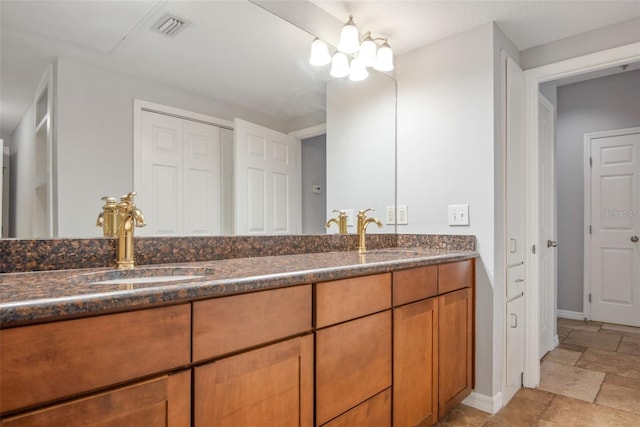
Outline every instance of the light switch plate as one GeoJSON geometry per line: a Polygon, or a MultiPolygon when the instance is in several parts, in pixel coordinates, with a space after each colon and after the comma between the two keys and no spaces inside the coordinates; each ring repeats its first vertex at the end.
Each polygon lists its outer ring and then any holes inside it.
{"type": "Polygon", "coordinates": [[[397,217],[397,224],[400,225],[408,225],[408,209],[406,205],[400,205],[398,206],[397,217]]]}
{"type": "Polygon", "coordinates": [[[387,225],[394,225],[396,221],[395,220],[395,206],[387,206],[386,209],[385,221],[387,225]]]}
{"type": "Polygon", "coordinates": [[[469,204],[462,204],[460,205],[448,205],[448,224],[452,226],[462,226],[469,225],[469,204]]]}

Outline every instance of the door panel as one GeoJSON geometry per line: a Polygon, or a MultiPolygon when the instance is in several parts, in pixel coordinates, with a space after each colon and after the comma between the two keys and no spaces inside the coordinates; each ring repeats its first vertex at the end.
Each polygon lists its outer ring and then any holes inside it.
{"type": "Polygon", "coordinates": [[[505,397],[507,403],[521,387],[521,378],[524,368],[524,327],[523,323],[524,315],[524,298],[521,296],[511,301],[507,302],[506,312],[507,316],[507,357],[505,397]]]}
{"type": "Polygon", "coordinates": [[[556,288],[557,279],[556,262],[556,247],[547,245],[547,240],[556,241],[555,214],[555,176],[554,153],[554,106],[539,93],[539,149],[540,167],[539,171],[540,181],[540,232],[539,236],[540,248],[540,266],[541,276],[539,292],[540,310],[540,335],[539,358],[543,357],[547,352],[553,349],[555,330],[556,288]]]}
{"type": "Polygon", "coordinates": [[[592,320],[640,326],[640,243],[632,241],[635,236],[640,236],[640,128],[604,134],[592,134],[585,137],[590,143],[592,161],[591,174],[591,220],[592,230],[590,251],[591,265],[590,276],[591,303],[590,312],[592,320]]]}
{"type": "Polygon", "coordinates": [[[234,226],[235,234],[294,234],[300,232],[300,164],[299,160],[300,142],[294,138],[282,133],[237,118],[234,122],[235,133],[234,204],[234,226]]]}

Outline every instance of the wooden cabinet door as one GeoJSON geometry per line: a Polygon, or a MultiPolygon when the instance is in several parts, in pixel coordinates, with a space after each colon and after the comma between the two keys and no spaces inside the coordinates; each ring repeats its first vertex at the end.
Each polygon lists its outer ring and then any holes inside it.
{"type": "Polygon", "coordinates": [[[310,427],[313,423],[313,335],[306,335],[200,366],[195,368],[194,377],[194,426],[234,427],[239,426],[299,426],[310,427]]]}
{"type": "Polygon", "coordinates": [[[355,427],[359,426],[374,427],[391,427],[391,388],[386,390],[371,398],[326,424],[323,427],[355,427]]]}
{"type": "Polygon", "coordinates": [[[437,338],[438,328],[438,298],[432,298],[394,309],[393,364],[393,426],[398,427],[431,426],[437,421],[438,399],[438,342],[437,338]]]}
{"type": "Polygon", "coordinates": [[[438,297],[438,342],[439,356],[438,360],[439,370],[439,407],[438,414],[440,419],[453,407],[463,400],[472,390],[473,342],[473,332],[472,327],[473,305],[472,288],[465,288],[438,297]]]}
{"type": "Polygon", "coordinates": [[[391,349],[392,341],[391,310],[383,312],[319,330],[316,334],[316,424],[322,425],[387,388],[391,386],[391,349]]]}
{"type": "Polygon", "coordinates": [[[49,426],[82,427],[89,426],[112,427],[130,426],[169,427],[189,427],[191,423],[191,374],[188,370],[171,375],[166,375],[161,377],[53,406],[4,419],[0,423],[1,427],[24,427],[49,426]]]}

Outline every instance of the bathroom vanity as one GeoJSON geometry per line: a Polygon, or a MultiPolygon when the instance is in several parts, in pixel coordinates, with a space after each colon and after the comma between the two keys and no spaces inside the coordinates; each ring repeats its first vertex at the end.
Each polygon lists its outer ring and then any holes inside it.
{"type": "Polygon", "coordinates": [[[472,391],[474,374],[474,292],[476,251],[414,248],[386,248],[362,254],[352,251],[231,259],[163,266],[165,276],[170,268],[194,269],[198,274],[171,282],[141,281],[103,280],[109,269],[70,270],[0,275],[2,329],[0,333],[0,406],[2,426],[83,425],[96,420],[100,425],[195,426],[285,425],[290,426],[431,426],[472,391]]]}

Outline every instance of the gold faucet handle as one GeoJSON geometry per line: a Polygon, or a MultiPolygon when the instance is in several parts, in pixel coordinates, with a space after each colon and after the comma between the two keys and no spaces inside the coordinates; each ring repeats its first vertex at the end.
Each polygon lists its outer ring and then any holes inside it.
{"type": "Polygon", "coordinates": [[[130,192],[126,195],[121,196],[121,202],[124,202],[128,203],[133,204],[133,197],[138,195],[137,194],[135,191],[131,191],[133,192],[130,192]]]}
{"type": "Polygon", "coordinates": [[[376,210],[373,208],[367,208],[369,209],[360,210],[358,213],[358,215],[366,216],[366,213],[371,211],[372,212],[376,210]]]}

